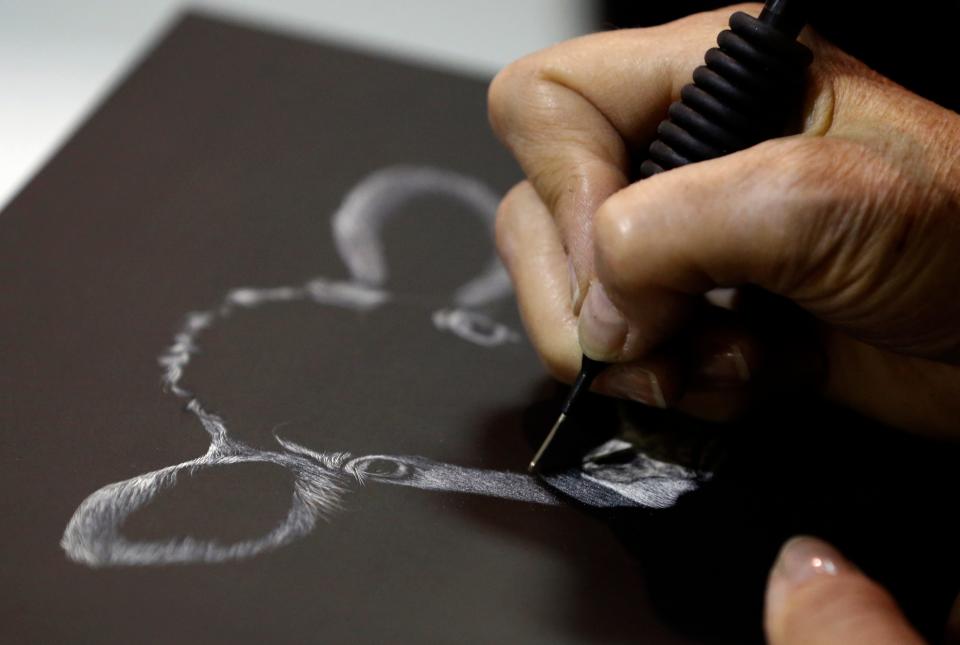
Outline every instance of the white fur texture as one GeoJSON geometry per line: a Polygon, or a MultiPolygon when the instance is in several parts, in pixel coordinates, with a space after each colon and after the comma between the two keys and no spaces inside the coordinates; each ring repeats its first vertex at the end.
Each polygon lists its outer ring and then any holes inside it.
{"type": "MultiPolygon", "coordinates": [[[[384,223],[403,201],[422,195],[440,195],[462,201],[491,229],[498,197],[480,181],[445,170],[402,166],[376,171],[352,189],[332,219],[336,246],[352,277],[347,282],[315,277],[298,286],[244,287],[231,290],[214,308],[189,313],[159,360],[165,390],[183,400],[209,436],[210,446],[203,456],[104,486],[87,497],[77,508],[63,534],[61,546],[71,560],[91,566],[212,563],[243,559],[281,547],[312,532],[320,519],[329,518],[342,507],[343,499],[351,488],[372,480],[430,490],[454,491],[541,504],[560,504],[558,497],[535,478],[521,473],[475,469],[437,462],[418,456],[368,455],[354,457],[347,453],[318,452],[276,436],[277,446],[274,450],[255,449],[232,437],[223,418],[204,408],[198,396],[185,388],[182,377],[199,348],[201,337],[233,316],[261,306],[300,301],[364,312],[379,308],[392,299],[384,287],[389,276],[379,235],[384,223]],[[125,520],[183,479],[202,469],[254,462],[268,463],[284,468],[294,476],[286,517],[265,535],[229,544],[185,537],[151,541],[131,541],[121,533],[125,520]]],[[[588,471],[572,471],[548,479],[555,488],[593,506],[671,506],[681,493],[694,487],[697,474],[672,465],[658,478],[646,460],[643,480],[627,481],[620,472],[616,478],[604,478],[602,466],[588,471]]],[[[434,312],[431,319],[435,327],[486,349],[521,340],[517,332],[474,309],[510,294],[510,283],[501,265],[493,256],[484,271],[453,294],[451,306],[434,312]]]]}

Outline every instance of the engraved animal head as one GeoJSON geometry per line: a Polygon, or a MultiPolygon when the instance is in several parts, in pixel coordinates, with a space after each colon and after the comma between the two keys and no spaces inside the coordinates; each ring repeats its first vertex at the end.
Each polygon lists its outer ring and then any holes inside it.
{"type": "MultiPolygon", "coordinates": [[[[418,167],[391,167],[372,174],[351,190],[332,219],[335,244],[350,276],[346,281],[317,276],[297,285],[235,288],[211,309],[189,313],[159,361],[166,390],[186,403],[186,407],[210,438],[206,453],[193,459],[104,486],[82,501],[67,525],[61,544],[70,559],[92,566],[145,565],[238,560],[281,547],[312,532],[319,521],[341,510],[349,490],[373,481],[433,490],[453,491],[545,504],[559,504],[558,497],[538,480],[522,473],[471,468],[415,456],[379,454],[355,455],[343,452],[313,450],[274,433],[267,446],[254,445],[231,432],[230,418],[213,409],[185,383],[185,375],[211,333],[227,321],[262,308],[289,307],[296,303],[366,315],[396,301],[397,295],[387,289],[388,272],[381,240],[382,228],[404,202],[420,195],[439,195],[461,202],[491,230],[498,196],[477,180],[444,170],[418,167]],[[132,540],[123,535],[124,522],[185,479],[203,470],[244,463],[265,463],[281,467],[292,476],[289,506],[283,519],[264,535],[229,543],[183,536],[157,540],[132,540]]],[[[641,456],[631,463],[643,466],[639,470],[624,462],[609,471],[600,463],[550,478],[550,484],[583,502],[597,506],[635,505],[666,506],[699,482],[699,472],[677,466],[672,468],[641,456]]],[[[493,254],[479,274],[455,290],[445,305],[432,311],[425,323],[485,351],[518,343],[518,331],[488,315],[486,306],[510,294],[509,279],[493,254]]]]}

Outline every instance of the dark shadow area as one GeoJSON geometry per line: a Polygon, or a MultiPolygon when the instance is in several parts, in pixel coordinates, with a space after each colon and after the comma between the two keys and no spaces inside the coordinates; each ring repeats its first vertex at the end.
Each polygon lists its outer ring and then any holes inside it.
{"type": "MultiPolygon", "coordinates": [[[[603,569],[602,541],[570,546],[575,537],[555,526],[517,526],[505,521],[502,515],[475,514],[476,518],[539,543],[537,548],[561,548],[582,579],[570,604],[571,625],[592,638],[622,638],[637,634],[628,620],[611,620],[609,614],[630,610],[629,595],[636,592],[675,633],[707,642],[762,642],[762,606],[767,574],[782,543],[796,534],[812,534],[832,542],[869,575],[890,590],[915,626],[930,640],[939,641],[953,600],[960,589],[960,556],[955,547],[960,531],[947,516],[958,491],[957,464],[960,448],[894,431],[821,402],[801,407],[783,402],[771,404],[733,427],[716,427],[640,406],[624,408],[629,421],[637,427],[674,427],[678,434],[704,431],[722,439],[723,455],[711,480],[667,510],[582,508],[611,529],[635,561],[628,574],[603,569]]],[[[552,400],[543,398],[520,414],[530,450],[534,449],[558,408],[562,388],[552,400]]],[[[506,412],[487,421],[488,450],[495,451],[506,426],[516,431],[515,413],[506,412]]],[[[593,410],[608,423],[614,403],[594,399],[593,410]]]]}
{"type": "MultiPolygon", "coordinates": [[[[216,565],[197,562],[167,567],[88,567],[68,559],[57,541],[79,504],[104,486],[197,458],[208,448],[208,435],[181,400],[162,391],[158,356],[167,352],[187,312],[216,308],[231,288],[299,285],[318,275],[337,281],[348,275],[330,235],[329,217],[353,185],[379,168],[410,163],[460,171],[502,193],[519,179],[515,165],[488,133],[484,111],[486,84],[194,16],[182,20],[4,213],[0,252],[14,316],[0,317],[7,397],[0,411],[6,442],[0,473],[8,497],[4,551],[12,553],[3,600],[8,640],[38,642],[603,642],[684,643],[759,638],[761,592],[766,572],[782,539],[795,532],[814,532],[833,541],[892,591],[926,634],[937,634],[956,580],[955,530],[944,519],[955,484],[956,451],[865,425],[851,416],[810,406],[772,406],[726,434],[727,456],[710,483],[666,511],[631,510],[611,513],[377,484],[351,487],[342,509],[300,540],[255,558],[216,565]]],[[[235,312],[199,337],[199,351],[183,381],[229,427],[231,437],[259,450],[278,450],[277,435],[318,452],[349,451],[352,456],[415,456],[476,470],[520,472],[552,422],[565,387],[529,392],[543,377],[530,346],[519,342],[483,348],[435,325],[434,314],[451,306],[450,289],[476,274],[487,254],[470,252],[488,233],[476,224],[452,227],[446,218],[476,220],[443,199],[410,201],[411,227],[387,228],[390,302],[366,312],[300,301],[235,312]],[[428,258],[446,262],[432,271],[428,258]]],[[[129,537],[148,539],[189,536],[227,541],[262,534],[290,508],[291,475],[264,464],[238,464],[189,476],[123,527],[129,537]]],[[[595,401],[587,436],[565,431],[553,455],[581,454],[585,436],[598,440],[624,417],[608,402],[595,401]]],[[[475,307],[494,322],[521,330],[505,298],[475,307]]],[[[684,420],[633,409],[631,424],[681,430],[684,420]]]]}
{"type": "MultiPolygon", "coordinates": [[[[590,642],[631,642],[639,639],[651,643],[687,643],[692,642],[651,612],[653,590],[648,587],[645,563],[620,545],[604,523],[595,521],[595,509],[582,508],[582,512],[571,512],[569,507],[543,507],[532,522],[528,506],[485,497],[463,496],[455,509],[490,532],[510,535],[510,542],[519,540],[529,545],[532,551],[549,553],[565,562],[571,581],[552,592],[564,602],[559,614],[563,616],[562,631],[573,638],[590,642]]],[[[545,379],[530,395],[531,405],[522,409],[505,409],[494,411],[479,421],[473,434],[477,451],[487,461],[505,469],[520,470],[555,419],[566,387],[545,379]],[[503,463],[505,454],[516,454],[512,464],[503,463]]],[[[572,459],[597,443],[597,438],[611,436],[617,424],[616,407],[600,397],[588,397],[581,409],[582,416],[597,420],[597,435],[593,437],[572,425],[565,427],[551,447],[545,467],[559,468],[571,464],[572,459]]],[[[570,505],[583,506],[572,499],[570,505]]]]}

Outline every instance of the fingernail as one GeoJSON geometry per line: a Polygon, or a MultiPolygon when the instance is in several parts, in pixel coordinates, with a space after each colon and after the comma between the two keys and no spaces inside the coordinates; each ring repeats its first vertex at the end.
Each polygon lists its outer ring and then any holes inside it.
{"type": "Polygon", "coordinates": [[[855,568],[836,549],[821,540],[806,536],[791,538],[782,548],[772,569],[766,593],[767,616],[780,615],[788,605],[790,596],[799,587],[810,580],[820,576],[831,577],[855,568]]]}
{"type": "Polygon", "coordinates": [[[581,304],[580,299],[581,295],[579,282],[573,262],[568,259],[568,265],[570,284],[571,303],[574,313],[576,314],[580,308],[581,304]]]}
{"type": "Polygon", "coordinates": [[[590,284],[580,315],[578,329],[581,348],[586,355],[596,360],[611,360],[616,359],[626,339],[628,326],[623,316],[610,300],[601,283],[595,281],[590,284]]]}
{"type": "Polygon", "coordinates": [[[773,569],[768,594],[768,602],[779,602],[795,588],[818,576],[836,576],[842,571],[851,569],[852,565],[834,548],[821,540],[805,536],[790,539],[782,548],[773,569]]]}
{"type": "Polygon", "coordinates": [[[624,369],[613,368],[600,377],[601,381],[598,385],[598,389],[613,396],[631,400],[662,409],[666,408],[666,402],[659,381],[653,372],[636,368],[624,369]]]}
{"type": "Polygon", "coordinates": [[[710,384],[729,385],[738,385],[749,381],[751,376],[749,367],[739,346],[734,345],[729,348],[708,357],[696,371],[696,377],[700,380],[710,384]]]}

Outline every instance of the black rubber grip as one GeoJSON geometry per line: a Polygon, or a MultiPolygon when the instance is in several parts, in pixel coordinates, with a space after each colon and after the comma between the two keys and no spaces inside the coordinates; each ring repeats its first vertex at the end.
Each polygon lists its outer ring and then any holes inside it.
{"type": "Polygon", "coordinates": [[[802,91],[806,68],[812,59],[811,51],[795,40],[797,28],[795,22],[783,23],[779,16],[765,14],[759,19],[738,11],[729,19],[730,28],[717,36],[718,47],[710,49],[705,55],[705,65],[694,70],[692,83],[682,88],[680,100],[670,107],[669,118],[658,126],[658,138],[649,147],[649,159],[640,166],[640,177],[644,178],[680,166],[729,154],[782,134],[791,110],[795,108],[802,91]],[[783,31],[777,27],[784,24],[790,27],[783,31]]]}

